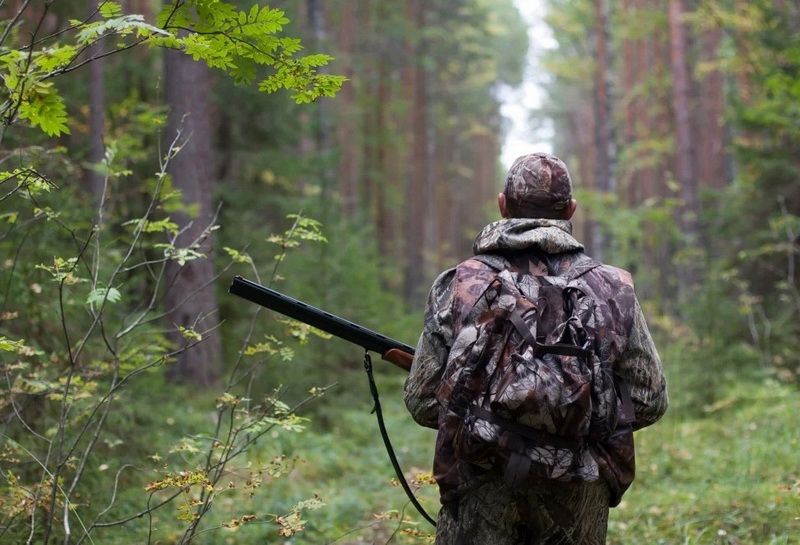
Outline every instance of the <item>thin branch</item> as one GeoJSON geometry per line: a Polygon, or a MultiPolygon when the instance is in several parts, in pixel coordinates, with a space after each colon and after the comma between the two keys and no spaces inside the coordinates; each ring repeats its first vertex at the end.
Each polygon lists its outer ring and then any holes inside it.
{"type": "Polygon", "coordinates": [[[270,288],[277,277],[277,271],[285,256],[288,247],[287,243],[292,239],[293,235],[299,224],[303,216],[301,210],[297,215],[293,224],[284,240],[284,242],[281,246],[281,252],[275,259],[275,263],[268,286],[270,288]]]}
{"type": "MultiPolygon", "coordinates": [[[[8,300],[10,293],[13,279],[19,259],[20,253],[30,233],[29,229],[24,231],[22,238],[16,248],[11,267],[9,269],[9,276],[7,281],[6,288],[3,298],[3,308],[7,308],[8,300]]],[[[0,326],[4,322],[0,316],[0,326]]]]}
{"type": "MultiPolygon", "coordinates": [[[[45,527],[44,543],[48,541],[54,519],[57,494],[57,483],[61,473],[67,462],[68,458],[62,458],[65,438],[65,431],[67,427],[67,416],[70,406],[68,402],[70,390],[72,386],[72,380],[76,372],[76,362],[72,350],[69,333],[66,322],[66,316],[64,306],[64,295],[65,277],[59,282],[59,306],[61,314],[60,322],[69,358],[70,367],[66,379],[61,400],[59,422],[55,439],[49,445],[45,466],[49,463],[54,446],[56,450],[56,467],[52,477],[53,481],[50,498],[50,507],[47,511],[47,521],[45,527]]],[[[83,252],[88,246],[88,239],[82,250],[83,252]]],[[[72,271],[77,266],[77,262],[72,266],[72,271]]],[[[69,496],[65,501],[69,502],[69,496]]]]}
{"type": "MultiPolygon", "coordinates": [[[[4,116],[2,128],[0,131],[0,144],[4,139],[5,134],[8,128],[16,118],[23,102],[23,96],[25,88],[25,78],[19,78],[17,86],[13,91],[15,93],[19,90],[19,98],[16,103],[12,104],[6,108],[4,104],[3,112],[4,116]]],[[[44,10],[31,36],[31,44],[36,40],[36,35],[41,28],[49,10],[51,2],[49,1],[44,3],[44,10]]],[[[33,49],[32,47],[27,56],[25,66],[22,72],[27,73],[32,63],[33,55],[33,49]]],[[[48,531],[45,535],[45,541],[47,541],[48,531]]]]}
{"type": "MultiPolygon", "coordinates": [[[[71,72],[77,70],[85,65],[97,60],[103,58],[119,53],[140,45],[148,40],[148,37],[142,37],[131,43],[119,48],[92,56],[74,65],[70,63],[64,67],[55,70],[45,75],[41,79],[42,81],[71,72]]],[[[76,58],[92,45],[96,42],[92,42],[80,51],[73,60],[76,58]]]]}
{"type": "MultiPolygon", "coordinates": [[[[58,484],[58,480],[54,474],[50,472],[46,464],[41,461],[30,451],[18,442],[13,443],[26,454],[35,462],[40,466],[43,471],[43,474],[49,476],[53,482],[53,489],[61,493],[64,497],[65,504],[71,504],[70,500],[62,487],[58,484]]],[[[86,528],[79,516],[76,516],[82,528],[86,531],[86,528]]],[[[8,440],[12,439],[0,431],[0,434],[8,440]]],[[[31,542],[34,527],[32,525],[32,533],[27,542],[31,542]]],[[[35,513],[36,509],[33,510],[35,513]]]]}
{"type": "Polygon", "coordinates": [[[116,498],[119,487],[119,483],[122,472],[128,468],[138,469],[136,467],[130,464],[125,464],[119,468],[115,475],[114,484],[110,500],[109,501],[108,506],[97,514],[93,522],[89,525],[88,530],[78,541],[76,545],[80,545],[86,539],[90,539],[89,534],[101,518],[112,509],[116,502],[116,498]]]}
{"type": "MultiPolygon", "coordinates": [[[[148,507],[145,509],[137,513],[126,518],[115,521],[104,523],[97,523],[92,526],[95,528],[106,528],[123,525],[131,521],[148,515],[159,508],[172,502],[177,497],[183,493],[182,488],[151,508],[148,501],[148,507]]],[[[154,493],[149,496],[152,498],[154,493]]]]}
{"type": "Polygon", "coordinates": [[[33,168],[24,168],[21,172],[0,181],[1,184],[19,177],[23,175],[25,176],[23,180],[19,182],[15,188],[11,190],[0,198],[0,203],[9,198],[17,192],[27,186],[26,182],[32,177],[35,176],[42,180],[53,188],[57,188],[57,186],[48,180],[45,176],[41,174],[33,168]]]}
{"type": "MultiPolygon", "coordinates": [[[[127,250],[114,271],[109,278],[107,284],[109,287],[113,285],[117,277],[126,269],[125,265],[133,254],[143,233],[143,225],[139,225],[134,232],[134,238],[128,246],[127,250]]],[[[169,158],[162,163],[159,158],[161,165],[156,188],[145,212],[143,216],[143,221],[150,217],[157,207],[159,202],[159,197],[166,169],[169,163],[169,158]]],[[[94,315],[92,323],[85,333],[81,342],[79,350],[85,345],[96,327],[100,320],[108,300],[108,293],[107,291],[100,306],[94,315]]],[[[139,325],[148,312],[154,308],[157,301],[156,298],[157,289],[155,289],[150,303],[137,321],[129,326],[128,331],[139,325]]],[[[179,132],[171,146],[175,146],[180,136],[179,132]]],[[[123,332],[118,332],[115,337],[117,339],[121,338],[123,332]]],[[[102,230],[102,226],[98,225],[98,232],[102,230]]],[[[99,253],[99,244],[95,249],[99,253]]],[[[107,176],[106,178],[106,188],[107,186],[107,176]]]]}
{"type": "MultiPolygon", "coordinates": [[[[74,472],[69,490],[67,491],[68,497],[71,497],[83,476],[89,456],[93,451],[99,439],[111,409],[112,404],[114,399],[113,396],[107,396],[104,404],[105,408],[96,424],[94,433],[85,447],[79,462],[74,472]]],[[[65,545],[69,545],[70,532],[65,532],[65,545]]],[[[69,518],[69,511],[65,509],[64,514],[65,525],[69,518]]],[[[74,451],[80,439],[80,437],[73,442],[73,448],[70,452],[74,451]]],[[[94,420],[92,416],[88,421],[94,420]]],[[[71,456],[67,455],[67,459],[71,456]]]]}
{"type": "Polygon", "coordinates": [[[0,36],[0,45],[3,45],[8,37],[12,28],[18,23],[21,18],[23,13],[28,7],[30,0],[25,0],[23,4],[13,18],[9,22],[3,32],[0,36]]]}
{"type": "Polygon", "coordinates": [[[13,412],[17,419],[31,435],[49,444],[51,441],[31,428],[19,412],[16,402],[13,395],[12,385],[8,373],[6,373],[6,382],[8,386],[8,393],[9,401],[13,410],[13,412]]]}

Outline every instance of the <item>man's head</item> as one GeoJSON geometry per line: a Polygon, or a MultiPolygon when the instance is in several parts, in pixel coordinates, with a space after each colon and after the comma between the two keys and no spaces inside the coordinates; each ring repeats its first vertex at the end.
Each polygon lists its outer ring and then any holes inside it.
{"type": "Polygon", "coordinates": [[[570,219],[578,203],[572,198],[572,187],[570,175],[564,162],[555,156],[544,153],[534,153],[517,158],[508,172],[503,193],[499,194],[498,199],[501,215],[506,218],[529,218],[570,219]]]}

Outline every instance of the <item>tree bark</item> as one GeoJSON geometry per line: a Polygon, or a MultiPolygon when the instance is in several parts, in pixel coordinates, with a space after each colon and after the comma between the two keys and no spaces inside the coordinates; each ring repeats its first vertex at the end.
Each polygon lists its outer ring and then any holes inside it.
{"type": "MultiPolygon", "coordinates": [[[[674,280],[676,276],[676,266],[674,256],[674,242],[663,232],[657,232],[653,244],[657,253],[654,260],[658,276],[658,293],[663,307],[674,309],[676,301],[674,280]]],[[[649,130],[650,138],[661,141],[674,133],[671,94],[672,90],[659,86],[653,90],[653,95],[648,97],[651,103],[649,107],[649,130]]],[[[669,79],[670,63],[669,23],[663,26],[659,26],[649,41],[648,54],[646,65],[647,71],[654,73],[656,81],[665,81],[669,79]]],[[[648,196],[657,198],[664,202],[675,197],[664,174],[675,166],[674,154],[663,152],[654,156],[651,165],[648,169],[648,196]]],[[[645,0],[647,9],[660,11],[664,8],[662,0],[645,0]]]]}
{"type": "MultiPolygon", "coordinates": [[[[332,139],[330,112],[327,101],[321,99],[308,113],[305,108],[301,116],[303,124],[309,127],[308,134],[312,135],[311,139],[304,137],[301,141],[300,150],[305,160],[315,154],[319,158],[330,152],[332,139]]],[[[325,0],[306,0],[307,23],[311,36],[311,42],[316,49],[321,51],[327,44],[328,38],[327,34],[325,0]]],[[[321,186],[320,198],[323,203],[327,203],[331,201],[335,183],[329,169],[323,167],[324,161],[314,161],[318,166],[315,173],[310,173],[321,186]]],[[[324,224],[328,224],[330,207],[324,205],[321,220],[324,224]]],[[[324,74],[327,67],[321,67],[319,71],[324,74]]],[[[351,86],[352,82],[346,82],[345,87],[351,86]]]]}
{"type": "Polygon", "coordinates": [[[397,237],[393,227],[393,205],[390,201],[390,196],[396,192],[397,180],[396,174],[390,172],[389,164],[391,152],[390,108],[393,100],[391,85],[391,65],[387,58],[391,45],[388,39],[379,32],[386,23],[387,9],[386,2],[379,0],[376,4],[375,22],[370,26],[370,40],[381,53],[379,59],[372,65],[375,72],[377,91],[377,99],[374,103],[372,137],[373,143],[370,147],[369,159],[366,164],[366,174],[368,194],[375,194],[373,204],[375,212],[375,228],[378,235],[378,251],[382,259],[388,263],[390,258],[400,257],[396,254],[397,237]]]}
{"type": "Polygon", "coordinates": [[[181,191],[185,209],[171,216],[182,231],[176,241],[176,247],[192,246],[207,257],[187,261],[182,267],[175,261],[170,261],[166,274],[167,291],[164,297],[170,329],[170,339],[178,348],[196,341],[184,338],[178,327],[190,328],[202,335],[202,341],[179,355],[167,374],[172,381],[200,386],[212,386],[219,378],[221,361],[221,342],[216,330],[218,325],[217,304],[214,288],[215,273],[213,261],[211,233],[207,230],[214,221],[215,212],[211,158],[210,95],[210,76],[206,66],[177,51],[167,50],[164,56],[165,80],[165,99],[170,109],[167,125],[166,142],[172,142],[178,133],[180,150],[170,161],[168,168],[175,188],[181,191]]]}
{"type": "Polygon", "coordinates": [[[420,307],[424,302],[422,298],[422,288],[424,277],[425,218],[428,168],[427,161],[428,154],[427,93],[427,77],[423,61],[424,51],[420,36],[425,24],[425,9],[422,0],[409,0],[406,5],[407,25],[416,28],[415,34],[409,37],[406,44],[408,65],[406,81],[410,107],[411,163],[406,195],[407,217],[405,293],[406,300],[412,308],[420,307]]]}
{"type": "MultiPolygon", "coordinates": [[[[680,220],[687,249],[691,252],[698,243],[697,213],[698,213],[694,133],[692,129],[691,94],[691,83],[687,57],[687,40],[683,18],[684,14],[683,0],[669,0],[668,16],[670,37],[670,56],[672,83],[672,95],[674,122],[674,133],[676,140],[676,177],[680,187],[680,194],[683,201],[680,220]]],[[[691,289],[697,281],[696,259],[688,253],[689,257],[679,267],[679,280],[682,289],[691,289]]]]}
{"type": "MultiPolygon", "coordinates": [[[[627,36],[622,43],[621,74],[621,87],[618,93],[622,100],[623,123],[622,128],[622,139],[624,148],[632,146],[637,141],[637,120],[641,119],[637,114],[637,108],[639,103],[635,88],[636,79],[638,74],[637,69],[637,53],[641,46],[640,41],[627,36]]],[[[625,189],[625,202],[630,206],[636,206],[641,200],[638,172],[630,168],[626,170],[624,164],[620,168],[622,172],[620,176],[621,182],[625,189]]],[[[627,26],[637,12],[631,0],[623,0],[622,9],[627,26]]]]}
{"type": "MultiPolygon", "coordinates": [[[[88,85],[89,113],[89,143],[88,162],[92,164],[101,164],[105,157],[104,138],[106,99],[105,98],[105,62],[103,58],[98,58],[89,63],[88,69],[89,74],[88,85]]],[[[97,208],[102,201],[105,187],[105,175],[93,169],[86,169],[86,184],[97,208]]],[[[99,38],[89,49],[88,54],[91,58],[98,55],[102,52],[104,40],[99,38]]],[[[97,12],[101,0],[89,0],[88,7],[90,17],[97,12]]]]}
{"type": "MultiPolygon", "coordinates": [[[[616,161],[615,127],[612,117],[612,102],[611,98],[613,74],[611,56],[612,56],[609,0],[595,0],[595,50],[596,60],[594,117],[596,158],[595,163],[595,181],[598,192],[612,195],[616,189],[616,181],[615,177],[616,161]]],[[[602,260],[610,245],[606,230],[599,222],[595,222],[593,228],[593,251],[596,258],[602,260]]]]}
{"type": "MultiPolygon", "coordinates": [[[[594,143],[594,129],[595,117],[589,97],[582,97],[578,100],[572,99],[573,107],[569,109],[570,132],[573,137],[571,144],[573,155],[576,161],[567,163],[572,165],[571,172],[573,177],[581,181],[579,186],[586,191],[593,191],[597,190],[593,167],[596,162],[597,149],[594,143]],[[574,167],[577,162],[577,169],[574,167]]],[[[588,254],[597,255],[594,237],[595,228],[594,221],[589,218],[587,214],[580,214],[575,218],[574,225],[575,232],[584,243],[588,254]]]]}
{"type": "Polygon", "coordinates": [[[358,147],[356,143],[357,131],[359,117],[356,102],[355,68],[357,23],[356,18],[356,2],[351,0],[343,2],[341,15],[342,21],[340,40],[340,46],[344,63],[344,74],[350,81],[345,84],[340,92],[337,100],[339,116],[337,133],[338,147],[340,151],[340,160],[338,170],[338,179],[339,189],[342,201],[342,209],[345,215],[351,218],[355,217],[360,207],[357,152],[358,147]]]}
{"type": "MultiPolygon", "coordinates": [[[[702,160],[697,161],[698,179],[699,185],[716,189],[722,189],[728,186],[731,181],[726,168],[726,137],[723,118],[725,105],[724,77],[720,70],[714,69],[706,73],[701,83],[700,103],[700,115],[696,116],[700,124],[697,128],[699,152],[702,160]]],[[[703,61],[713,62],[716,58],[722,35],[721,29],[716,28],[704,31],[701,37],[703,61]]]]}

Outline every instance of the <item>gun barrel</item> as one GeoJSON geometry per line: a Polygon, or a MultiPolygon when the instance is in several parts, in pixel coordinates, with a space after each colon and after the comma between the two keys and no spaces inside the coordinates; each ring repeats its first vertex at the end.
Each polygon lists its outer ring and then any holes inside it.
{"type": "Polygon", "coordinates": [[[240,276],[235,276],[228,291],[233,294],[294,319],[360,346],[365,349],[382,355],[392,349],[398,349],[409,354],[413,355],[415,351],[412,347],[364,327],[290,297],[284,294],[252,281],[246,279],[240,276]]]}

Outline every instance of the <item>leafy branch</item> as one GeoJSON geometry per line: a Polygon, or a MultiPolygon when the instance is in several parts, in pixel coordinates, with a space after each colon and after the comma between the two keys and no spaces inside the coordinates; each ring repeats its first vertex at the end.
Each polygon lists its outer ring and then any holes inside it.
{"type": "Polygon", "coordinates": [[[119,2],[103,1],[98,10],[101,20],[71,20],[69,27],[42,39],[36,37],[51,4],[47,2],[29,41],[15,48],[5,43],[14,40],[29,3],[25,3],[6,27],[0,39],[0,76],[4,80],[0,96],[0,116],[3,126],[0,138],[1,143],[7,127],[19,121],[26,121],[51,137],[69,133],[68,116],[64,100],[51,80],[105,57],[145,44],[155,47],[176,49],[228,74],[238,86],[256,83],[260,91],[270,93],[283,89],[294,91],[292,98],[299,103],[311,102],[321,97],[333,97],[347,78],[317,72],[332,59],[320,54],[296,57],[302,48],[299,40],[278,35],[288,22],[281,10],[255,5],[247,12],[221,0],[176,0],[162,8],[154,23],[147,23],[140,14],[124,14],[119,2]],[[95,44],[110,42],[109,37],[114,37],[115,48],[98,51],[95,44]],[[268,68],[270,72],[259,74],[259,68],[268,68]]]}

